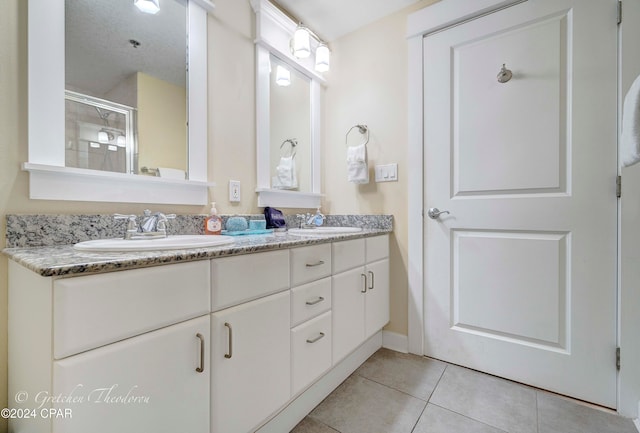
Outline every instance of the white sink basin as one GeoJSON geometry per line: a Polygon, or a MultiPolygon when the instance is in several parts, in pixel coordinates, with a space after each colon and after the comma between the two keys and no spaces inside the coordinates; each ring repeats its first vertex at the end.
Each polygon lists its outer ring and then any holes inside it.
{"type": "Polygon", "coordinates": [[[86,241],[75,244],[73,248],[83,251],[106,252],[125,252],[144,251],[167,250],[210,247],[234,243],[234,238],[230,236],[218,235],[176,235],[165,238],[128,240],[120,239],[106,239],[86,241]]]}
{"type": "Polygon", "coordinates": [[[362,228],[356,227],[318,227],[314,228],[307,228],[297,229],[295,228],[287,230],[289,234],[299,236],[325,236],[357,233],[362,231],[362,228]]]}

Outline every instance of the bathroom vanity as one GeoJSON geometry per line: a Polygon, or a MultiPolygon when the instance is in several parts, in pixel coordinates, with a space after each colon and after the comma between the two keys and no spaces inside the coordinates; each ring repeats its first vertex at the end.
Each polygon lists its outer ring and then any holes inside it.
{"type": "Polygon", "coordinates": [[[77,253],[71,246],[4,250],[10,257],[9,278],[9,401],[16,416],[9,421],[13,432],[199,432],[232,433],[288,431],[381,345],[381,329],[389,321],[389,230],[365,230],[361,233],[317,238],[287,236],[244,239],[228,246],[150,253],[77,253]],[[43,264],[43,257],[57,254],[58,265],[43,264]]]}

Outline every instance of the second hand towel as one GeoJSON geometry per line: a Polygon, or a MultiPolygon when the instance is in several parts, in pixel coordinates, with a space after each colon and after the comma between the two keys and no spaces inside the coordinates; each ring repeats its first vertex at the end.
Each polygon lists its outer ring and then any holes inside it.
{"type": "Polygon", "coordinates": [[[367,163],[366,148],[366,144],[362,144],[357,146],[348,147],[347,154],[347,169],[348,181],[357,184],[367,184],[369,181],[369,176],[367,163]]]}

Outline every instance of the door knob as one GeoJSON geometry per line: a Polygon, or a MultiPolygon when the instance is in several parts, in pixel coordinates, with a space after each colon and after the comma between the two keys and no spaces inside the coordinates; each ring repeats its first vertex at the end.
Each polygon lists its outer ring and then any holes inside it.
{"type": "Polygon", "coordinates": [[[428,214],[429,218],[434,219],[438,219],[441,214],[450,214],[450,212],[445,210],[446,211],[441,211],[437,208],[431,208],[428,210],[428,214]]]}

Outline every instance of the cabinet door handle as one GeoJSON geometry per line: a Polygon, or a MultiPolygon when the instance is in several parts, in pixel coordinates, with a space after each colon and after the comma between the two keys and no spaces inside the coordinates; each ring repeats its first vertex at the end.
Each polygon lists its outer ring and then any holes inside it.
{"type": "Polygon", "coordinates": [[[320,296],[318,298],[312,301],[306,301],[306,305],[315,305],[325,300],[324,299],[324,298],[320,296]]]}
{"type": "Polygon", "coordinates": [[[204,366],[205,346],[205,341],[203,335],[197,332],[196,336],[200,341],[200,366],[196,368],[196,372],[200,373],[204,372],[204,366]]]}
{"type": "Polygon", "coordinates": [[[325,337],[325,334],[322,332],[320,332],[319,335],[311,339],[307,339],[306,342],[312,344],[318,341],[324,337],[325,337]]]}
{"type": "Polygon", "coordinates": [[[363,279],[363,290],[362,288],[361,293],[366,293],[367,291],[367,277],[365,273],[361,274],[361,275],[363,279]]]}
{"type": "Polygon", "coordinates": [[[224,326],[228,328],[228,353],[227,353],[223,356],[228,359],[232,358],[233,352],[232,337],[233,339],[232,333],[232,329],[231,325],[227,322],[226,323],[225,321],[224,326]]]}
{"type": "Polygon", "coordinates": [[[369,290],[373,290],[375,285],[374,280],[374,273],[372,271],[368,271],[369,276],[370,274],[371,280],[371,284],[368,288],[369,290]]]}
{"type": "Polygon", "coordinates": [[[314,267],[319,266],[324,264],[326,263],[322,260],[320,260],[314,263],[308,263],[307,262],[306,267],[314,267]]]}

